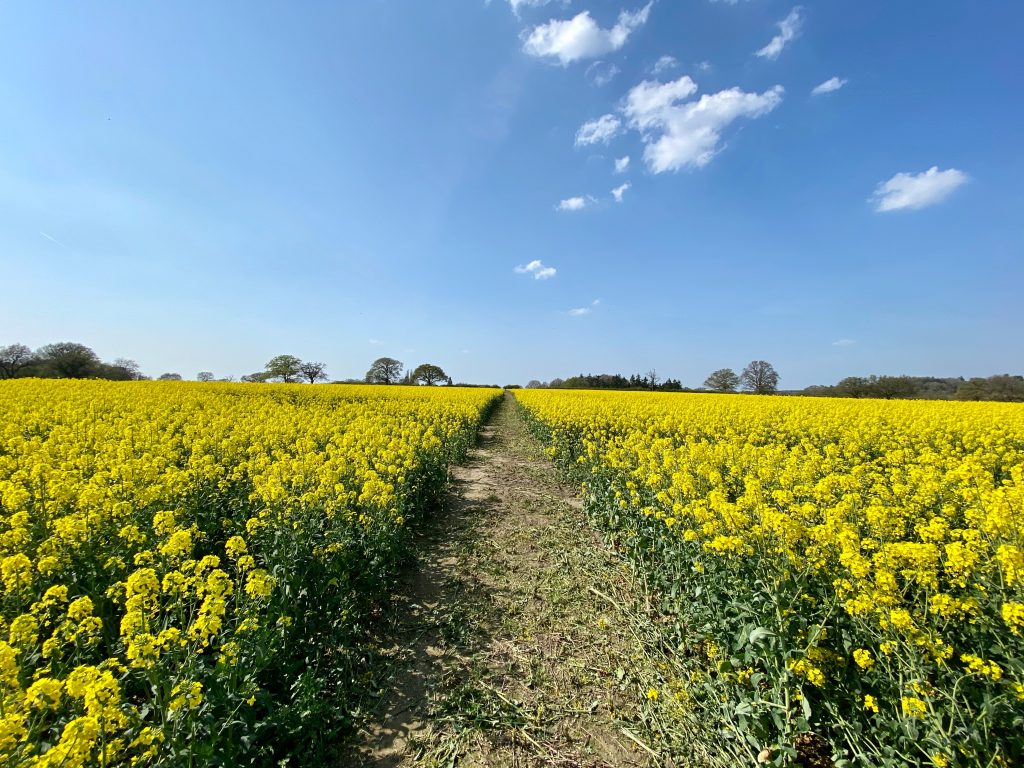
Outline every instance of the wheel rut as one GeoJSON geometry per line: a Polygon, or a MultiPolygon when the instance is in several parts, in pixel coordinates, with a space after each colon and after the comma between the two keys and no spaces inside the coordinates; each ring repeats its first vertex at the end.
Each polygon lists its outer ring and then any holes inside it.
{"type": "Polygon", "coordinates": [[[604,545],[584,517],[580,500],[560,479],[520,415],[513,397],[506,393],[464,463],[454,469],[447,505],[417,541],[417,562],[403,574],[379,642],[383,650],[377,707],[365,715],[359,741],[346,764],[393,768],[419,766],[577,766],[592,768],[661,765],[642,738],[645,654],[631,623],[640,602],[626,566],[604,545]]]}

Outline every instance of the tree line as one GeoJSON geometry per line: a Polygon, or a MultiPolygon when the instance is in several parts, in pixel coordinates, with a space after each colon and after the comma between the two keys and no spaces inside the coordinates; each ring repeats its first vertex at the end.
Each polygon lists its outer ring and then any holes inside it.
{"type": "Polygon", "coordinates": [[[548,382],[532,380],[527,384],[527,388],[583,389],[613,389],[657,391],[734,393],[740,390],[760,394],[772,394],[778,390],[779,375],[770,363],[757,359],[746,366],[739,375],[729,368],[719,369],[708,376],[701,388],[685,388],[679,379],[669,378],[662,380],[654,368],[646,374],[635,374],[627,378],[620,374],[582,374],[564,379],[556,378],[548,382]]]}
{"type": "MultiPolygon", "coordinates": [[[[891,399],[934,399],[1024,402],[1024,376],[1001,374],[985,378],[888,376],[846,377],[834,385],[818,385],[784,393],[793,395],[891,399]]],[[[106,363],[88,346],[74,342],[57,342],[33,350],[21,343],[0,346],[0,379],[32,377],[45,378],[88,378],[124,381],[149,379],[133,359],[118,358],[106,363]]],[[[655,369],[627,377],[620,374],[582,374],[548,382],[531,379],[526,388],[597,389],[734,393],[740,391],[762,394],[778,393],[779,374],[768,361],[754,360],[738,374],[731,368],[716,369],[698,388],[685,388],[679,379],[661,378],[655,369]]],[[[451,377],[438,365],[426,362],[406,371],[402,362],[389,356],[375,359],[363,378],[342,380],[346,383],[453,385],[451,377]]],[[[328,380],[325,363],[317,361],[304,361],[292,354],[272,357],[263,370],[240,377],[243,382],[315,383],[328,380]]],[[[234,381],[232,376],[217,378],[212,371],[199,371],[194,378],[198,381],[234,381]]],[[[169,372],[158,375],[157,380],[184,380],[180,373],[169,372]]]]}
{"type": "MultiPolygon", "coordinates": [[[[389,357],[382,357],[373,361],[363,379],[347,379],[337,383],[349,383],[427,385],[447,384],[452,386],[452,380],[439,365],[424,363],[406,372],[402,361],[389,357]]],[[[327,380],[326,367],[322,362],[304,361],[293,355],[278,355],[271,359],[262,371],[242,376],[243,382],[271,382],[291,383],[306,381],[311,384],[327,380]]]]}
{"type": "Polygon", "coordinates": [[[811,396],[893,399],[936,399],[972,401],[1024,402],[1024,376],[1004,374],[984,378],[942,377],[885,376],[846,377],[834,385],[825,386],[817,385],[806,388],[802,393],[811,396]]]}
{"type": "Polygon", "coordinates": [[[28,377],[51,378],[96,378],[114,380],[138,380],[146,378],[135,361],[127,358],[117,358],[112,362],[103,362],[92,348],[74,342],[60,342],[45,345],[34,351],[25,345],[18,343],[0,347],[0,378],[5,379],[28,377]]]}
{"type": "Polygon", "coordinates": [[[548,382],[533,380],[527,383],[526,388],[590,389],[629,389],[659,391],[682,391],[682,386],[679,380],[668,378],[663,381],[654,369],[645,374],[634,374],[627,378],[620,374],[580,374],[564,379],[556,378],[548,382]]]}
{"type": "MultiPolygon", "coordinates": [[[[968,401],[1024,402],[1024,376],[1001,374],[985,378],[889,376],[846,377],[834,385],[813,385],[801,390],[781,392],[786,395],[889,399],[938,399],[968,401]]],[[[531,380],[526,388],[601,389],[732,393],[741,391],[759,394],[778,394],[779,374],[768,361],[754,360],[738,374],[731,368],[719,369],[711,373],[699,388],[686,388],[676,379],[661,380],[653,370],[647,374],[627,377],[617,374],[582,374],[564,379],[557,378],[547,382],[531,380]]]]}
{"type": "MultiPolygon", "coordinates": [[[[0,347],[0,379],[31,378],[107,379],[120,381],[149,380],[136,361],[126,358],[118,358],[109,363],[103,362],[92,348],[76,342],[59,342],[45,345],[34,351],[24,344],[16,343],[0,347]]],[[[406,372],[402,362],[390,357],[382,357],[374,361],[363,379],[345,381],[350,383],[453,385],[451,378],[439,365],[424,363],[406,372]]],[[[274,382],[288,383],[307,382],[311,384],[328,380],[325,363],[317,361],[304,361],[294,355],[282,354],[272,358],[261,371],[242,376],[240,381],[253,383],[274,382]]],[[[232,376],[217,378],[212,371],[199,371],[194,379],[201,382],[222,381],[235,381],[232,376]]],[[[163,381],[180,381],[185,378],[177,372],[168,372],[155,377],[163,381]]]]}

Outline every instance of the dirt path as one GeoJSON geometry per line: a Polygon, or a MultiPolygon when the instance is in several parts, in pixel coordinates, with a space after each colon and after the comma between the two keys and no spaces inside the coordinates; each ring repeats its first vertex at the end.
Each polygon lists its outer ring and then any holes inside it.
{"type": "Polygon", "coordinates": [[[372,766],[619,766],[623,768],[653,765],[652,750],[637,735],[645,708],[644,654],[633,624],[637,606],[627,571],[593,533],[570,489],[562,485],[538,443],[528,432],[511,396],[506,395],[465,464],[457,468],[447,509],[418,542],[420,560],[398,586],[394,623],[380,638],[386,650],[386,678],[379,681],[380,704],[369,717],[352,764],[372,766]]]}

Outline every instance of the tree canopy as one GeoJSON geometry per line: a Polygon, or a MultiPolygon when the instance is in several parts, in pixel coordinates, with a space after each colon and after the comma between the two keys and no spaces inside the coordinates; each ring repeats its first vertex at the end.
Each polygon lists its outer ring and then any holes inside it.
{"type": "Polygon", "coordinates": [[[42,346],[37,353],[40,364],[50,369],[57,378],[86,378],[96,375],[101,362],[99,358],[92,349],[82,344],[73,342],[60,342],[42,346]]]}
{"type": "Polygon", "coordinates": [[[0,378],[15,378],[21,371],[34,363],[36,359],[31,349],[24,344],[14,343],[0,348],[0,378]]]}
{"type": "Polygon", "coordinates": [[[448,381],[448,376],[442,368],[433,364],[425,363],[418,366],[412,373],[412,383],[421,383],[427,385],[432,385],[448,381]]]}
{"type": "Polygon", "coordinates": [[[755,360],[748,364],[740,375],[740,381],[744,389],[755,394],[770,394],[777,391],[779,375],[771,364],[762,360],[755,360]]]}
{"type": "Polygon", "coordinates": [[[374,361],[367,373],[365,379],[367,383],[384,384],[393,384],[399,382],[402,375],[403,363],[393,358],[387,357],[381,357],[374,361]]]}
{"type": "Polygon", "coordinates": [[[716,392],[725,393],[736,391],[740,383],[740,378],[731,368],[723,368],[715,371],[707,377],[704,383],[705,387],[716,392]]]}
{"type": "Polygon", "coordinates": [[[278,379],[284,383],[293,383],[297,381],[300,374],[300,368],[302,361],[298,358],[292,355],[278,355],[270,360],[266,365],[265,370],[269,379],[278,379]]]}
{"type": "Polygon", "coordinates": [[[303,361],[299,366],[298,370],[300,375],[309,381],[310,384],[327,379],[326,370],[326,366],[323,362],[307,361],[303,361]]]}

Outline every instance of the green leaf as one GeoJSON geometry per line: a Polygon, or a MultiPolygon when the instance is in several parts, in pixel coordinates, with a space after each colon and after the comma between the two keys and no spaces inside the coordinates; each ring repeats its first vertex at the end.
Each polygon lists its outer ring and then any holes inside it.
{"type": "Polygon", "coordinates": [[[764,627],[757,627],[750,632],[748,640],[749,644],[757,645],[766,638],[775,636],[775,633],[764,627]]]}

